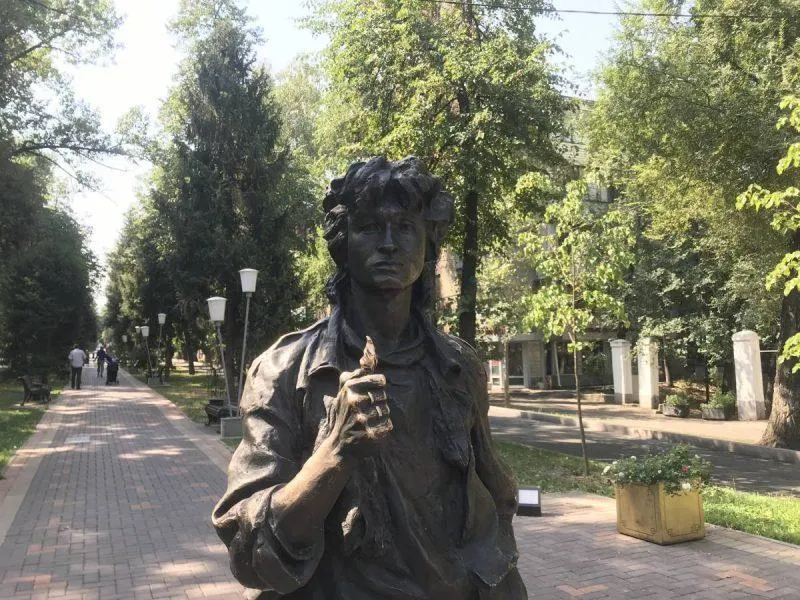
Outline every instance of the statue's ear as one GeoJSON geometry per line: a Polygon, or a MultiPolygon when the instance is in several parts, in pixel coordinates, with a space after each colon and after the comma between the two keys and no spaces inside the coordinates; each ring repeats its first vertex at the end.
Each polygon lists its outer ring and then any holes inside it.
{"type": "Polygon", "coordinates": [[[427,238],[426,257],[426,261],[437,260],[441,246],[446,234],[449,226],[452,220],[453,206],[454,202],[452,197],[445,192],[439,191],[425,210],[426,230],[427,238]]]}

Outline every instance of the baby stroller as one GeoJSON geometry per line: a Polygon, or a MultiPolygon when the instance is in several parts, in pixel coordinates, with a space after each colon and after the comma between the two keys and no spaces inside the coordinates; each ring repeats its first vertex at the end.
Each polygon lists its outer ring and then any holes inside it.
{"type": "Polygon", "coordinates": [[[106,359],[107,364],[106,373],[106,385],[114,384],[118,384],[117,373],[118,375],[119,364],[117,359],[107,354],[106,359]]]}

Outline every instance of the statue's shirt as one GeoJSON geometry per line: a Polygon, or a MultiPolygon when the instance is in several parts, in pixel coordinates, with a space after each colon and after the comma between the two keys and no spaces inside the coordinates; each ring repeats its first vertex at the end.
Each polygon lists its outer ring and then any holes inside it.
{"type": "Polygon", "coordinates": [[[516,507],[514,482],[492,449],[487,420],[488,403],[484,371],[473,351],[464,343],[417,322],[403,345],[380,358],[377,372],[385,374],[394,428],[375,457],[362,460],[328,517],[318,539],[310,548],[291,548],[281,540],[280,515],[271,510],[271,493],[293,478],[327,433],[328,411],[337,394],[339,372],[356,368],[364,345],[334,309],[332,316],[307,330],[284,337],[253,363],[242,402],[244,437],[229,466],[229,488],[213,512],[214,525],[229,548],[233,572],[244,585],[255,590],[251,597],[267,600],[372,600],[395,599],[474,600],[486,598],[512,600],[528,598],[515,567],[517,554],[510,522],[516,507]]]}

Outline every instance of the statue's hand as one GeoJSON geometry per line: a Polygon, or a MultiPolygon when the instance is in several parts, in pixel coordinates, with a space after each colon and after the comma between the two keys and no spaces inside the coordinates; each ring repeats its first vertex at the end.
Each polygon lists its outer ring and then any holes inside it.
{"type": "Polygon", "coordinates": [[[372,374],[362,368],[352,372],[343,372],[340,377],[340,389],[334,407],[335,414],[331,415],[334,423],[330,435],[334,444],[334,450],[346,455],[363,456],[371,456],[377,452],[381,442],[393,428],[386,393],[386,378],[380,374],[372,374]]]}

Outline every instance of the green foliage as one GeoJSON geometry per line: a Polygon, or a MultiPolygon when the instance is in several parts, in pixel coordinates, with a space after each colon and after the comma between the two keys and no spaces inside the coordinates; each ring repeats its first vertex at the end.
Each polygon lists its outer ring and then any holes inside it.
{"type": "Polygon", "coordinates": [[[690,401],[686,396],[679,394],[671,394],[666,396],[665,400],[665,404],[669,406],[677,407],[681,408],[690,406],[690,401]]]}
{"type": "Polygon", "coordinates": [[[507,239],[507,216],[498,204],[526,172],[539,172],[562,161],[556,147],[568,102],[556,87],[560,81],[550,61],[555,48],[538,36],[533,23],[539,4],[514,0],[499,6],[437,4],[422,0],[382,0],[366,3],[356,0],[318,1],[316,16],[308,22],[313,29],[331,38],[321,66],[329,85],[322,100],[323,110],[316,136],[326,166],[340,173],[350,161],[377,153],[394,159],[412,154],[420,158],[432,172],[441,177],[456,200],[456,220],[449,237],[463,260],[462,283],[459,313],[466,316],[459,333],[472,343],[475,333],[470,330],[476,308],[477,263],[494,240],[507,239]]]}
{"type": "MultiPolygon", "coordinates": [[[[741,210],[747,208],[769,214],[771,225],[775,230],[783,234],[795,234],[800,228],[800,194],[799,179],[795,173],[794,181],[782,190],[771,191],[758,184],[751,184],[748,189],[737,198],[737,207],[741,210]]],[[[800,250],[792,247],[779,261],[767,278],[766,283],[768,289],[776,288],[782,281],[784,296],[800,292],[800,250]]],[[[777,129],[790,128],[800,135],[800,97],[791,95],[783,99],[780,106],[789,112],[778,120],[777,129]]],[[[780,175],[791,175],[790,171],[800,168],[800,142],[795,141],[788,144],[787,152],[778,162],[776,171],[780,175]]],[[[790,331],[784,345],[779,359],[794,361],[793,372],[800,370],[800,332],[790,331]]]]}
{"type": "Polygon", "coordinates": [[[310,251],[298,253],[296,257],[297,270],[305,299],[305,303],[302,308],[303,318],[306,322],[311,322],[326,315],[329,308],[329,302],[326,292],[326,284],[336,268],[328,251],[327,244],[323,236],[322,228],[317,228],[313,235],[313,242],[309,244],[310,251]]]}
{"type": "MultiPolygon", "coordinates": [[[[776,338],[780,294],[764,292],[760,284],[768,274],[768,265],[786,251],[785,241],[765,220],[734,212],[735,197],[753,181],[765,186],[777,178],[772,168],[788,136],[774,127],[780,98],[796,86],[799,24],[793,2],[770,2],[763,19],[686,19],[634,16],[624,18],[609,59],[600,74],[599,98],[586,123],[592,157],[602,177],[623,191],[622,202],[634,209],[642,234],[637,242],[637,265],[630,278],[631,292],[627,302],[633,327],[643,334],[665,337],[670,351],[714,365],[730,360],[730,334],[742,328],[756,329],[767,343],[776,338]]],[[[641,0],[631,7],[644,12],[752,12],[749,0],[705,0],[697,2],[641,0]]]]}
{"type": "Polygon", "coordinates": [[[47,200],[44,190],[49,178],[49,171],[41,167],[27,167],[0,157],[0,211],[4,216],[0,224],[0,355],[14,373],[46,376],[64,371],[68,350],[77,342],[91,344],[96,334],[96,322],[91,294],[99,271],[95,258],[86,246],[86,235],[66,209],[47,200]]]}
{"type": "Polygon", "coordinates": [[[602,471],[612,483],[619,485],[631,484],[650,485],[662,483],[666,492],[671,495],[707,484],[710,480],[712,465],[693,452],[690,447],[680,444],[665,452],[649,454],[640,457],[634,456],[614,461],[602,471]]]}
{"type": "Polygon", "coordinates": [[[84,103],[74,97],[68,80],[59,69],[60,64],[84,64],[98,61],[113,49],[113,32],[121,22],[114,11],[113,3],[107,0],[46,0],[41,2],[10,0],[0,4],[0,139],[10,142],[4,149],[3,156],[18,157],[37,155],[45,156],[48,161],[59,163],[73,163],[76,158],[95,158],[104,154],[122,152],[119,143],[101,131],[99,115],[84,103]]]}
{"type": "Polygon", "coordinates": [[[711,408],[721,408],[732,412],[736,407],[736,396],[731,392],[722,392],[721,389],[716,389],[711,395],[707,406],[711,408]]]}
{"type": "Polygon", "coordinates": [[[296,274],[296,255],[303,250],[314,215],[314,186],[307,171],[295,162],[295,155],[281,132],[281,120],[270,74],[257,63],[256,48],[262,39],[238,2],[204,0],[184,3],[172,29],[186,53],[176,83],[162,109],[159,137],[144,144],[154,165],[148,190],[128,219],[126,229],[113,254],[106,319],[118,339],[123,332],[131,336],[131,324],[151,321],[157,312],[168,312],[168,337],[180,339],[187,355],[213,344],[204,299],[215,294],[228,298],[223,334],[227,347],[228,373],[238,373],[245,307],[237,270],[245,267],[259,269],[258,288],[251,301],[248,345],[251,357],[296,323],[292,310],[303,302],[300,279],[296,274]]]}
{"type": "Polygon", "coordinates": [[[545,338],[568,336],[571,350],[580,351],[589,346],[580,338],[590,327],[611,328],[626,320],[621,291],[624,287],[624,277],[633,261],[633,232],[629,218],[623,211],[612,209],[605,213],[596,213],[583,201],[587,188],[584,182],[574,182],[569,185],[567,196],[560,202],[549,205],[545,212],[544,227],[531,220],[517,237],[525,263],[539,278],[537,291],[525,295],[521,300],[526,310],[524,321],[525,326],[542,332],[545,338]]]}
{"type": "MultiPolygon", "coordinates": [[[[23,407],[17,406],[22,399],[23,393],[21,383],[13,381],[0,382],[0,479],[2,479],[5,468],[16,452],[30,435],[34,433],[37,424],[45,412],[41,407],[27,404],[23,407]]],[[[55,398],[56,394],[54,390],[52,397],[55,398]]]]}

